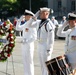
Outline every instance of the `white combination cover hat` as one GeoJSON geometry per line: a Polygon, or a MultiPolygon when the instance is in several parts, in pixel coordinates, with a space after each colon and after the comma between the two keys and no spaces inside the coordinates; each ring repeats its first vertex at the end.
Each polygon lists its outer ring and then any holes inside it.
{"type": "Polygon", "coordinates": [[[76,20],[76,14],[74,13],[69,13],[68,16],[68,20],[76,20]]]}
{"type": "Polygon", "coordinates": [[[39,11],[50,11],[50,8],[44,7],[39,9],[41,10],[39,11]]]}
{"type": "Polygon", "coordinates": [[[54,9],[46,8],[48,7],[46,7],[40,8],[40,11],[47,11],[51,13],[55,12],[52,10],[54,9]]]}
{"type": "Polygon", "coordinates": [[[25,10],[24,15],[29,15],[33,16],[36,15],[32,12],[28,10],[25,10]]]}

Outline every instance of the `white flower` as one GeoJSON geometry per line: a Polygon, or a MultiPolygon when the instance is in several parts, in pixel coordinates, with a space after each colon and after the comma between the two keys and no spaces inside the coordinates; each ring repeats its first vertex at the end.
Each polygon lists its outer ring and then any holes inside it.
{"type": "Polygon", "coordinates": [[[14,43],[12,40],[11,43],[14,43]]]}
{"type": "Polygon", "coordinates": [[[9,24],[4,27],[9,28],[10,28],[10,24],[9,24]]]}
{"type": "Polygon", "coordinates": [[[8,54],[6,53],[4,53],[4,54],[6,58],[8,54]]]}
{"type": "Polygon", "coordinates": [[[8,46],[6,46],[6,49],[8,49],[8,46]]]}
{"type": "Polygon", "coordinates": [[[11,49],[11,47],[8,48],[11,49]]]}
{"type": "Polygon", "coordinates": [[[12,33],[14,33],[13,29],[11,32],[12,33]]]}
{"type": "Polygon", "coordinates": [[[2,51],[2,49],[0,49],[0,54],[2,51]]]}
{"type": "Polygon", "coordinates": [[[5,31],[1,30],[2,33],[5,31]]]}
{"type": "Polygon", "coordinates": [[[11,36],[12,39],[15,39],[13,38],[15,37],[11,36]]]}
{"type": "Polygon", "coordinates": [[[10,34],[7,32],[6,35],[7,36],[10,34]]]}

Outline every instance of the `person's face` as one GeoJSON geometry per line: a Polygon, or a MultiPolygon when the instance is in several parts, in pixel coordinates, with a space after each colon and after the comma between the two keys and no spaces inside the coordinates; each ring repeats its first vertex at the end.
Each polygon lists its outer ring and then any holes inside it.
{"type": "Polygon", "coordinates": [[[40,18],[43,19],[47,19],[49,16],[49,12],[47,11],[41,11],[40,14],[40,18]]]}
{"type": "Polygon", "coordinates": [[[69,23],[69,27],[72,28],[76,26],[76,20],[69,20],[68,23],[69,23]]]}
{"type": "Polygon", "coordinates": [[[31,18],[33,17],[30,15],[25,15],[25,20],[27,21],[31,18]]]}
{"type": "Polygon", "coordinates": [[[52,18],[52,21],[56,20],[54,19],[56,18],[52,18]]]}
{"type": "Polygon", "coordinates": [[[66,18],[63,18],[63,20],[66,20],[66,18]]]}

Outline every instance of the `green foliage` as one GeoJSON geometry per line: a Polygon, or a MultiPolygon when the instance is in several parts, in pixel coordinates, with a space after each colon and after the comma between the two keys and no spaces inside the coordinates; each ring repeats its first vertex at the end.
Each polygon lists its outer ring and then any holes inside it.
{"type": "MultiPolygon", "coordinates": [[[[14,15],[16,15],[23,14],[25,9],[31,10],[30,9],[30,1],[31,1],[31,9],[33,12],[37,12],[35,11],[39,10],[40,7],[47,6],[46,2],[43,1],[45,0],[4,0],[0,0],[0,12],[4,11],[7,11],[14,15]]],[[[0,14],[1,14],[2,13],[0,13],[0,14]]],[[[10,14],[9,13],[9,15],[10,15],[10,14]]]]}
{"type": "Polygon", "coordinates": [[[7,16],[8,17],[9,16],[16,15],[15,12],[17,13],[18,9],[20,6],[19,1],[15,0],[0,0],[0,19],[1,17],[5,18],[7,16]]]}
{"type": "Polygon", "coordinates": [[[13,3],[17,2],[17,0],[7,0],[8,2],[13,3]]]}

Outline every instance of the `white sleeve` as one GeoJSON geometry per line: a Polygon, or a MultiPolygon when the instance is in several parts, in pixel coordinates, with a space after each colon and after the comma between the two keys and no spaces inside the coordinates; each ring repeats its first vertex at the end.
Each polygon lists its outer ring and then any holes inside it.
{"type": "Polygon", "coordinates": [[[25,28],[30,27],[35,27],[37,25],[32,25],[32,24],[34,21],[32,18],[31,19],[24,23],[25,24],[19,25],[21,24],[21,20],[18,20],[16,26],[16,30],[20,31],[23,30],[24,26],[25,28]]]}
{"type": "MultiPolygon", "coordinates": [[[[68,48],[68,44],[67,46],[68,40],[68,35],[66,35],[65,43],[64,48],[65,54],[67,50],[68,48]]],[[[67,34],[67,33],[66,32],[66,34],[67,34]]]]}
{"type": "Polygon", "coordinates": [[[50,21],[46,24],[48,24],[47,27],[48,32],[50,30],[54,30],[55,29],[55,25],[51,22],[53,21],[50,21]]]}
{"type": "Polygon", "coordinates": [[[54,31],[55,27],[51,21],[49,21],[47,25],[47,27],[48,33],[47,31],[48,35],[47,38],[48,36],[47,41],[47,47],[48,45],[47,49],[48,51],[49,49],[52,54],[54,42],[54,31]]]}
{"type": "Polygon", "coordinates": [[[16,26],[16,30],[20,31],[23,30],[24,26],[25,28],[25,23],[21,25],[20,26],[21,22],[22,21],[18,20],[16,26]]]}
{"type": "Polygon", "coordinates": [[[41,21],[37,19],[36,21],[32,19],[31,18],[31,22],[28,23],[31,23],[27,25],[31,28],[37,28],[40,22],[41,21]]]}
{"type": "Polygon", "coordinates": [[[66,36],[67,31],[64,31],[65,26],[64,28],[64,26],[60,26],[57,31],[57,36],[67,37],[66,36]]]}
{"type": "Polygon", "coordinates": [[[57,36],[67,37],[66,36],[67,31],[64,31],[64,28],[69,25],[67,21],[63,24],[63,25],[58,28],[57,32],[57,36]]]}
{"type": "Polygon", "coordinates": [[[69,37],[71,30],[72,29],[68,29],[66,33],[65,45],[64,49],[65,53],[68,49],[69,37]]]}
{"type": "Polygon", "coordinates": [[[57,32],[57,36],[60,36],[65,37],[66,35],[66,31],[63,30],[65,29],[61,26],[62,27],[59,27],[57,32]]]}
{"type": "Polygon", "coordinates": [[[50,31],[52,32],[48,32],[47,45],[47,50],[51,50],[50,51],[51,54],[53,52],[54,40],[54,30],[50,31]]]}
{"type": "Polygon", "coordinates": [[[58,21],[56,19],[56,25],[58,25],[58,21]]]}

